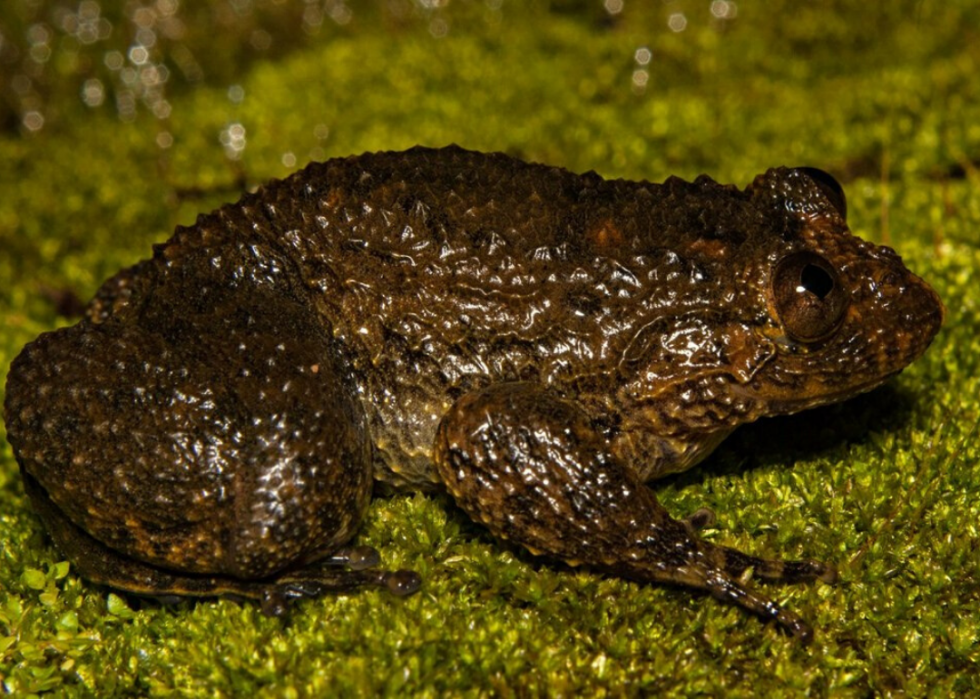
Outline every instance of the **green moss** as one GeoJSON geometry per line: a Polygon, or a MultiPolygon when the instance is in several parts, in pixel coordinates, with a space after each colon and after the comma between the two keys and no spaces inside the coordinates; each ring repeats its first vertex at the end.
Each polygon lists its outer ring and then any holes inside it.
{"type": "MultiPolygon", "coordinates": [[[[258,26],[283,45],[303,19],[261,1],[221,31],[202,22],[228,13],[196,14],[185,38],[162,41],[154,60],[173,67],[168,118],[156,119],[142,101],[133,120],[120,120],[111,99],[94,110],[81,103],[77,86],[98,73],[103,52],[128,46],[123,3],[102,3],[119,31],[104,44],[63,56],[71,42],[52,43],[57,74],[42,81],[46,126],[34,135],[18,125],[25,106],[10,101],[0,145],[0,374],[27,340],[61,323],[44,290],[68,288],[87,298],[110,273],[149,254],[150,244],[251,184],[283,175],[309,160],[370,150],[455,142],[609,175],[657,179],[706,173],[742,184],[769,165],[810,163],[840,174],[846,182],[854,231],[898,248],[911,267],[935,285],[950,309],[946,327],[923,359],[883,390],[842,405],[741,428],[704,466],[658,485],[660,499],[677,514],[710,505],[721,518],[708,537],[753,552],[834,560],[843,571],[840,584],[768,589],[817,628],[815,644],[806,649],[738,610],[681,590],[646,587],[545,563],[494,541],[442,497],[398,497],[376,501],[359,541],[380,547],[387,564],[417,569],[426,579],[421,593],[403,600],[378,592],[303,602],[287,622],[263,618],[254,606],[219,601],[165,607],[112,595],[67,572],[25,499],[8,444],[0,450],[0,683],[14,693],[249,695],[396,694],[705,694],[730,696],[893,693],[955,695],[972,690],[980,667],[980,467],[978,461],[980,322],[974,274],[980,264],[976,155],[980,150],[980,82],[973,34],[980,11],[968,0],[939,3],[738,3],[734,20],[711,19],[708,2],[630,3],[614,18],[591,2],[456,3],[431,11],[406,1],[361,11],[343,26],[330,24],[262,57],[246,49],[258,26]],[[191,48],[206,79],[180,83],[178,45],[191,48]],[[229,159],[219,137],[232,123],[244,126],[246,146],[229,159]],[[666,20],[677,11],[685,14],[685,31],[673,33],[666,20]],[[241,101],[228,99],[231,83],[244,90],[241,101]]],[[[46,21],[56,34],[54,3],[13,3],[0,10],[4,37],[29,49],[29,25],[46,21]]]]}

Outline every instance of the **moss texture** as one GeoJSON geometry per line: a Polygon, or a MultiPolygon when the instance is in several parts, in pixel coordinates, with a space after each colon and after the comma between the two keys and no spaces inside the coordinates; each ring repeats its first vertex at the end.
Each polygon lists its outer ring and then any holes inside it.
{"type": "Polygon", "coordinates": [[[676,514],[709,505],[720,517],[709,538],[753,552],[831,560],[843,571],[839,585],[767,589],[817,627],[816,641],[806,649],[739,610],[682,590],[646,587],[546,564],[497,543],[439,496],[401,496],[375,502],[359,541],[379,547],[387,564],[417,569],[426,580],[422,592],[405,600],[373,592],[300,603],[288,622],[263,617],[255,606],[218,600],[165,607],[116,595],[78,579],[53,548],[25,498],[9,445],[0,446],[0,684],[12,693],[236,695],[632,695],[646,693],[757,696],[906,694],[948,696],[974,691],[980,672],[980,470],[978,459],[980,323],[974,274],[980,263],[978,164],[980,156],[980,9],[973,1],[876,3],[716,2],[616,2],[398,1],[377,4],[246,2],[65,3],[13,1],[0,8],[0,318],[0,382],[23,343],[62,323],[51,297],[66,288],[87,299],[109,274],[148,255],[152,243],[243,189],[318,159],[370,150],[456,143],[608,175],[657,180],[706,172],[741,185],[771,164],[810,164],[838,174],[848,191],[851,227],[861,236],[890,244],[945,298],[949,320],[926,356],[887,387],[843,405],[743,427],[702,467],[656,486],[663,502],[676,514]]]}

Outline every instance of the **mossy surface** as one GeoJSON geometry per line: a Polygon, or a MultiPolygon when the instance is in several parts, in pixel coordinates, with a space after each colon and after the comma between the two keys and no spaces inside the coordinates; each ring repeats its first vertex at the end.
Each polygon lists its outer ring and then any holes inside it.
{"type": "Polygon", "coordinates": [[[897,694],[951,696],[974,690],[980,670],[980,476],[977,440],[980,415],[980,324],[975,278],[980,262],[980,81],[980,8],[973,2],[628,2],[614,15],[596,2],[389,2],[370,7],[326,1],[318,18],[278,2],[199,3],[193,11],[176,4],[14,2],[0,8],[0,286],[0,385],[16,352],[39,333],[65,323],[51,297],[66,289],[88,299],[105,277],[149,254],[151,244],[248,187],[318,159],[372,150],[456,143],[611,176],[657,180],[703,173],[742,185],[772,164],[812,164],[837,174],[846,186],[853,231],[897,248],[910,267],[933,284],[948,305],[948,322],[924,358],[883,389],[841,405],[741,428],[701,467],[655,486],[666,507],[679,515],[709,505],[720,517],[707,537],[754,553],[833,560],[842,570],[840,584],[765,589],[814,624],[817,639],[806,648],[739,610],[682,590],[642,586],[545,563],[496,542],[441,496],[399,496],[376,501],[358,541],[379,547],[386,564],[417,569],[426,580],[420,593],[402,600],[377,591],[300,603],[288,621],[263,618],[255,606],[216,600],[165,607],[109,593],[76,577],[55,551],[29,506],[8,444],[0,445],[0,684],[15,694],[342,695],[633,695],[645,693],[756,696],[897,694]],[[113,31],[86,44],[69,17],[98,7],[113,31]],[[131,52],[141,27],[157,33],[145,57],[131,52]],[[139,69],[164,65],[168,80],[154,84],[139,69]]]}

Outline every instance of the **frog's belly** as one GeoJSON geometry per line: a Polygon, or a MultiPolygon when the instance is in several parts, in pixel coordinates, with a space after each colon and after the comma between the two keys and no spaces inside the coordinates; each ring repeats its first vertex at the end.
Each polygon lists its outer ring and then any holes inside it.
{"type": "Polygon", "coordinates": [[[432,459],[432,447],[439,422],[450,406],[449,401],[427,400],[409,395],[396,402],[390,399],[383,399],[367,409],[374,448],[374,475],[375,479],[401,490],[431,490],[440,484],[432,459]]]}

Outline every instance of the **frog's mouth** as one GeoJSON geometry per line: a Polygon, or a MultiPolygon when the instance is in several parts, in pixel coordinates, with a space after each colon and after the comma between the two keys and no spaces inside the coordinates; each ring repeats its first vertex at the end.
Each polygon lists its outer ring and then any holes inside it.
{"type": "Polygon", "coordinates": [[[763,412],[768,415],[790,415],[826,405],[842,402],[867,392],[873,391],[901,372],[901,369],[894,371],[867,382],[853,384],[838,391],[828,391],[818,386],[808,386],[804,384],[799,391],[799,396],[786,398],[775,398],[757,394],[755,398],[762,401],[766,408],[763,412]]]}

